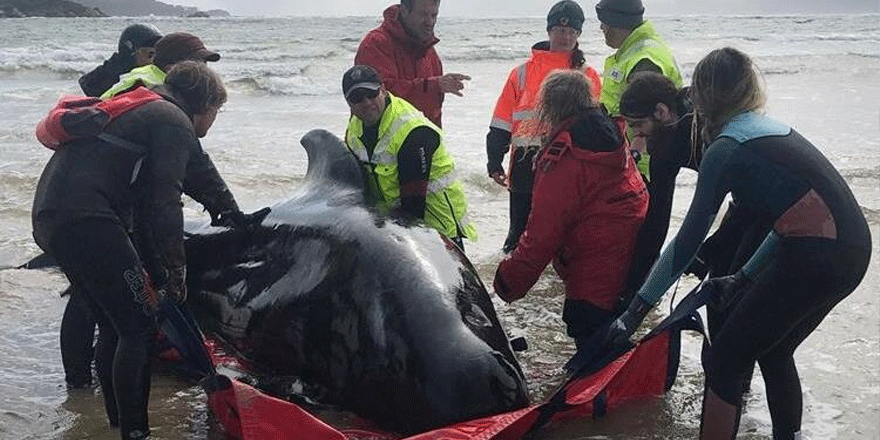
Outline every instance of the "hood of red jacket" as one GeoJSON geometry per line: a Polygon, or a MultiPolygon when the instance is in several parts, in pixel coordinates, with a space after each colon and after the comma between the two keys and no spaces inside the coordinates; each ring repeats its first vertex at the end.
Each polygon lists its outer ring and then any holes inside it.
{"type": "Polygon", "coordinates": [[[425,42],[421,42],[414,39],[411,35],[407,33],[399,18],[399,4],[394,4],[385,9],[383,13],[384,20],[381,27],[395,39],[406,44],[411,46],[416,49],[427,50],[439,42],[438,38],[434,36],[429,40],[425,42]]]}
{"type": "Polygon", "coordinates": [[[566,120],[555,131],[557,132],[556,141],[571,145],[570,152],[574,158],[593,162],[603,166],[615,169],[623,169],[628,166],[627,161],[629,156],[623,134],[614,122],[598,109],[594,109],[566,120]]]}

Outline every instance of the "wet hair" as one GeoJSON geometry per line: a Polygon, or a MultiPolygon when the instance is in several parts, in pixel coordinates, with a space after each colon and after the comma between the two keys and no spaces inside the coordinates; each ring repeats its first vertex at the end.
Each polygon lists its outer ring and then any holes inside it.
{"type": "Polygon", "coordinates": [[[584,52],[580,48],[578,43],[576,43],[574,48],[572,51],[570,59],[570,68],[575,69],[581,69],[585,63],[585,59],[584,52]]]}
{"type": "MultiPolygon", "coordinates": [[[[703,142],[711,142],[720,132],[730,119],[741,113],[760,109],[764,106],[766,99],[759,74],[749,57],[741,51],[728,47],[713,50],[696,65],[693,75],[690,95],[695,109],[694,126],[695,124],[694,136],[700,135],[703,142]]],[[[701,142],[694,142],[695,146],[701,142]]]]}
{"type": "Polygon", "coordinates": [[[678,112],[680,107],[680,103],[683,98],[681,90],[667,77],[659,73],[651,71],[641,71],[630,75],[629,83],[621,96],[619,108],[622,115],[632,118],[642,118],[653,116],[657,103],[664,103],[670,110],[678,112]]]}
{"type": "Polygon", "coordinates": [[[182,97],[187,108],[194,114],[204,114],[211,108],[220,107],[226,102],[227,96],[226,90],[219,75],[203,62],[195,61],[182,61],[173,65],[166,76],[165,83],[172,88],[182,97]]]}
{"type": "Polygon", "coordinates": [[[537,126],[533,128],[546,135],[555,127],[565,120],[575,115],[581,114],[597,107],[597,103],[593,99],[591,92],[591,82],[581,71],[566,69],[562,70],[556,70],[547,75],[542,82],[536,110],[537,126]]]}

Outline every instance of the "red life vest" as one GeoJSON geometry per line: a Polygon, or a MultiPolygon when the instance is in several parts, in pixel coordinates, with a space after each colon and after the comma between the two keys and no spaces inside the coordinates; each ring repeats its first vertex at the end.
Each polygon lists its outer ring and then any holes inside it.
{"type": "MultiPolygon", "coordinates": [[[[138,87],[126,93],[121,94],[107,100],[92,97],[69,95],[62,96],[54,107],[44,119],[39,122],[36,128],[36,137],[46,147],[53,150],[64,144],[73,140],[91,137],[101,137],[105,126],[117,117],[135,108],[152,101],[163,99],[160,95],[143,87],[138,87]]],[[[120,143],[115,141],[109,141],[114,144],[120,143]]]]}

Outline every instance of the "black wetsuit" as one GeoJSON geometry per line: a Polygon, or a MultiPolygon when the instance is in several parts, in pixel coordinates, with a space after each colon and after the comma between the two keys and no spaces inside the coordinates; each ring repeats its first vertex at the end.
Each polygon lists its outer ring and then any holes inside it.
{"type": "Polygon", "coordinates": [[[101,65],[80,77],[78,81],[81,88],[87,96],[98,97],[108,90],[119,81],[121,75],[135,68],[134,60],[133,56],[125,57],[117,53],[115,53],[101,65]]]}
{"type": "Polygon", "coordinates": [[[650,196],[649,208],[639,233],[633,258],[627,277],[621,304],[626,307],[634,294],[644,281],[651,267],[658,257],[668,231],[677,176],[681,168],[698,169],[700,158],[692,153],[691,144],[691,127],[692,115],[687,114],[672,128],[660,128],[656,134],[648,140],[648,151],[650,155],[649,167],[651,179],[645,182],[650,196]]]}
{"type": "MultiPolygon", "coordinates": [[[[73,295],[73,286],[70,286],[61,296],[69,296],[69,301],[65,309],[61,325],[61,352],[66,382],[69,388],[78,388],[90,386],[92,382],[91,363],[93,356],[93,344],[96,321],[90,312],[84,300],[80,299],[81,295],[73,295]]],[[[119,81],[120,75],[128,72],[135,67],[133,57],[123,57],[119,53],[115,53],[99,66],[79,78],[78,82],[84,94],[93,97],[98,97],[119,81]]]]}
{"type": "Polygon", "coordinates": [[[754,113],[746,113],[735,117],[704,152],[694,198],[680,230],[658,261],[637,295],[654,305],[691,262],[708,230],[726,194],[730,193],[739,208],[774,221],[773,230],[740,271],[749,279],[735,294],[724,311],[727,320],[715,332],[711,348],[705,352],[703,361],[707,384],[719,397],[734,405],[741,406],[741,382],[758,360],[766,385],[775,438],[791,438],[800,428],[802,408],[800,384],[793,358],[794,349],[809,335],[836,304],[854,290],[866,272],[871,250],[870,230],[860,208],[847,184],[821,152],[790,127],[754,113]]]}
{"type": "Polygon", "coordinates": [[[72,141],[57,149],[43,171],[37,186],[32,213],[35,240],[42,249],[54,256],[72,285],[72,294],[87,302],[98,324],[99,334],[95,357],[97,370],[110,423],[120,425],[122,437],[148,433],[147,410],[149,391],[149,357],[156,334],[153,310],[144,303],[146,296],[144,269],[148,271],[155,285],[161,286],[169,270],[185,267],[181,194],[185,192],[207,208],[214,218],[222,212],[238,210],[238,206],[207,154],[203,151],[194,131],[189,110],[180,95],[172,89],[161,86],[154,90],[165,98],[145,104],[120,116],[109,124],[105,132],[142,146],[146,153],[140,154],[95,138],[72,141]],[[129,231],[136,238],[137,246],[132,243],[129,231]]]}

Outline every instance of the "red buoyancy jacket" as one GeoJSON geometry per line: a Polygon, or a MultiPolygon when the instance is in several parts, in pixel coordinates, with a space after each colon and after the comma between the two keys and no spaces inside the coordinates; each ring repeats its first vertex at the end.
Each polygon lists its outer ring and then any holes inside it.
{"type": "Polygon", "coordinates": [[[417,42],[405,30],[399,19],[399,4],[394,4],[384,11],[384,21],[379,27],[368,32],[361,42],[354,60],[356,65],[369,65],[379,73],[386,88],[395,95],[407,101],[421,111],[436,125],[441,126],[441,108],[444,97],[438,80],[443,74],[442,64],[434,46],[439,41],[436,37],[427,42],[417,42]]]}
{"type": "Polygon", "coordinates": [[[557,273],[564,282],[567,298],[586,301],[605,310],[613,309],[618,301],[634,250],[637,234],[647,212],[648,194],[642,179],[615,124],[600,111],[596,110],[568,121],[556,130],[551,142],[543,148],[537,161],[531,212],[526,227],[514,252],[500,263],[495,276],[495,291],[503,299],[509,302],[523,297],[534,284],[551,260],[557,273]]]}
{"type": "Polygon", "coordinates": [[[221,212],[239,210],[237,203],[208,155],[203,149],[193,127],[191,113],[179,92],[170,86],[162,85],[152,89],[161,97],[124,113],[107,125],[104,132],[146,148],[146,155],[106,144],[103,139],[89,138],[77,139],[55,151],[43,171],[36,187],[32,212],[34,241],[47,252],[53,236],[64,231],[67,224],[89,218],[109,219],[135,231],[140,256],[151,270],[150,275],[154,280],[162,280],[161,268],[184,267],[186,262],[183,244],[183,219],[181,194],[185,193],[204,206],[214,217],[221,212]],[[136,181],[130,180],[138,168],[136,181]]]}
{"type": "Polygon", "coordinates": [[[62,96],[56,105],[43,120],[39,122],[36,128],[36,137],[46,147],[54,150],[64,144],[78,138],[94,137],[102,133],[106,125],[119,116],[146,103],[162,99],[161,96],[143,87],[138,87],[128,93],[122,94],[107,100],[102,100],[98,98],[70,95],[62,96]]]}

